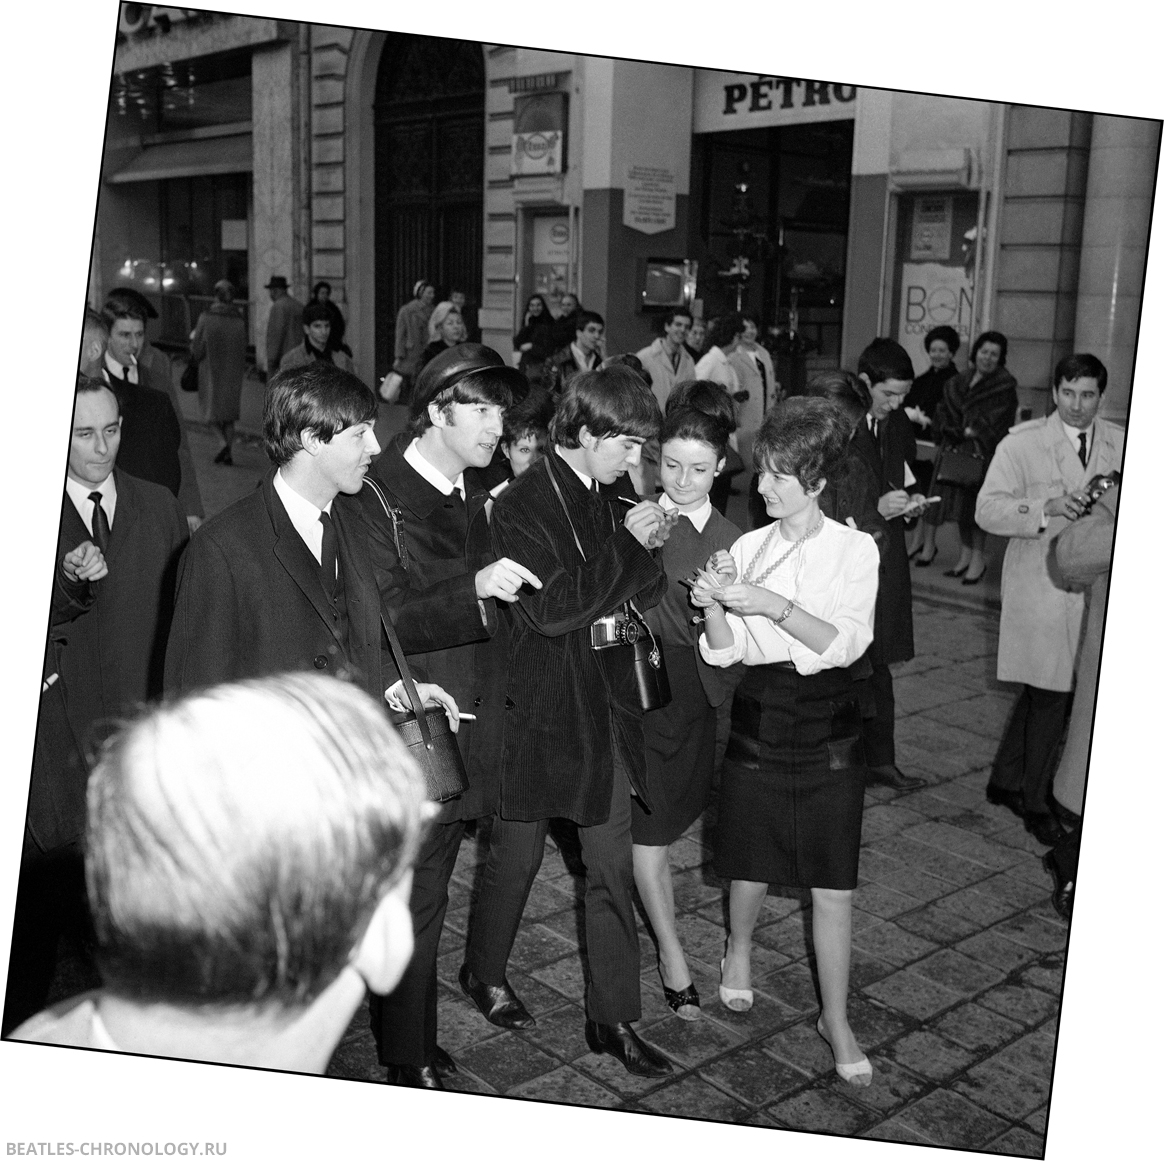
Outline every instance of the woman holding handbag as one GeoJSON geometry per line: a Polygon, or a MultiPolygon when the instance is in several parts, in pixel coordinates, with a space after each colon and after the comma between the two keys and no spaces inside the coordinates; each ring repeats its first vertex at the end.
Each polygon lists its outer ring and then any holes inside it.
{"type": "Polygon", "coordinates": [[[962,578],[963,585],[977,585],[987,569],[984,552],[986,535],[975,523],[974,514],[978,492],[996,447],[1015,422],[1018,403],[1017,382],[1006,368],[1007,338],[998,331],[981,333],[971,349],[968,369],[946,381],[934,420],[935,438],[941,448],[934,472],[934,493],[942,498],[937,523],[952,519],[958,522],[962,548],[957,565],[943,574],[949,578],[962,578]]]}
{"type": "Polygon", "coordinates": [[[768,411],[753,447],[761,494],[776,523],[741,536],[729,554],[716,554],[693,586],[691,601],[705,610],[699,647],[706,662],[723,667],[742,661],[747,669],[734,701],[732,743],[722,773],[715,841],[714,873],[729,880],[729,934],[721,967],[720,1002],[740,1013],[752,1008],[751,954],[753,933],[770,883],[812,891],[812,933],[823,1009],[815,1028],[831,1047],[839,1077],[857,1087],[870,1085],[873,1070],[849,1026],[847,1011],[851,942],[852,892],[857,885],[865,774],[861,736],[860,683],[851,669],[871,644],[879,565],[878,549],[870,535],[824,517],[818,500],[827,482],[839,482],[852,429],[850,420],[829,399],[792,397],[768,411]]]}
{"type": "Polygon", "coordinates": [[[722,674],[698,657],[698,632],[688,594],[688,580],[715,552],[728,549],[741,535],[737,528],[712,507],[709,495],[713,482],[723,469],[732,420],[731,400],[717,384],[681,384],[671,393],[660,439],[661,507],[679,514],[659,554],[669,585],[659,604],[645,613],[655,640],[661,644],[672,694],[671,704],[643,715],[643,722],[651,811],[644,810],[638,798],[632,798],[631,837],[635,881],[658,946],[660,976],[667,1005],[684,1021],[700,1016],[700,1001],[677,936],[669,850],[706,808],[710,797],[716,744],[716,707],[728,693],[722,674]]]}

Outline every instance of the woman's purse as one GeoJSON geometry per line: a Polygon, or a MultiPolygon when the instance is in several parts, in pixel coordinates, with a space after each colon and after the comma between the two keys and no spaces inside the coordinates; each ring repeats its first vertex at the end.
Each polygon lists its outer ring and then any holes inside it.
{"type": "Polygon", "coordinates": [[[198,391],[199,383],[199,368],[198,361],[191,357],[186,366],[182,374],[180,381],[181,390],[185,392],[194,393],[198,391]]]}
{"type": "Polygon", "coordinates": [[[967,441],[958,448],[943,448],[939,453],[933,476],[935,482],[967,488],[977,488],[983,483],[986,469],[986,458],[977,452],[975,443],[967,441]]]}
{"type": "Polygon", "coordinates": [[[435,802],[443,802],[461,795],[469,785],[460,750],[443,708],[438,707],[426,710],[422,704],[397,635],[389,619],[381,613],[381,622],[387,636],[410,703],[413,707],[411,712],[389,714],[390,719],[424,773],[428,797],[435,802]]]}

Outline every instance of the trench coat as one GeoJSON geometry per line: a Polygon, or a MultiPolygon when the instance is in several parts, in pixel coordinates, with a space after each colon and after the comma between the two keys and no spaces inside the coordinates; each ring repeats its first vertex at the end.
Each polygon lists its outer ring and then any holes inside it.
{"type": "Polygon", "coordinates": [[[247,332],[241,312],[231,305],[215,302],[200,315],[191,339],[191,357],[198,361],[198,394],[202,420],[207,423],[233,423],[239,418],[242,386],[246,370],[247,332]]]}
{"type": "Polygon", "coordinates": [[[1057,515],[1040,531],[1044,501],[1081,489],[1092,476],[1118,469],[1123,459],[1124,431],[1115,424],[1097,417],[1086,469],[1080,462],[1057,414],[1019,424],[999,443],[976,501],[976,522],[984,531],[1009,538],[1002,570],[1002,602],[997,669],[998,679],[1063,692],[1071,690],[1084,610],[1084,595],[1066,584],[1054,556],[1054,539],[1072,522],[1057,515]]]}

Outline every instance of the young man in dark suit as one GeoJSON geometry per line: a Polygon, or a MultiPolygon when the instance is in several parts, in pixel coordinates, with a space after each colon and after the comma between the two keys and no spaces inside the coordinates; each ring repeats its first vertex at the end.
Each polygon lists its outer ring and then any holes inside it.
{"type": "Polygon", "coordinates": [[[596,649],[613,616],[633,599],[640,609],[654,604],[666,589],[666,577],[651,551],[667,535],[664,511],[653,501],[639,501],[626,476],[639,461],[644,441],[657,435],[660,415],[651,390],[630,368],[618,366],[578,374],[566,388],[551,425],[552,449],[511,484],[496,501],[492,518],[494,548],[540,577],[542,588],[523,587],[515,608],[504,725],[500,810],[491,841],[503,844],[511,867],[523,851],[524,873],[503,875],[491,855],[482,882],[473,929],[494,932],[488,956],[470,940],[467,956],[474,975],[488,985],[502,984],[520,913],[542,859],[549,819],[562,816],[578,823],[586,880],[584,899],[587,954],[586,1037],[592,1051],[610,1053],[635,1075],[662,1076],[672,1072],[670,1061],[640,1039],[630,1024],[640,1018],[639,957],[634,908],[630,818],[631,793],[647,802],[642,715],[633,669],[633,650],[623,643],[596,649]]]}
{"type": "MultiPolygon", "coordinates": [[[[490,494],[477,473],[489,464],[501,435],[504,410],[529,387],[523,375],[488,347],[463,343],[436,356],[418,374],[410,402],[410,427],[381,454],[358,498],[382,600],[391,613],[403,648],[421,672],[447,689],[478,720],[465,723],[457,734],[470,785],[461,796],[445,802],[418,855],[410,901],[417,949],[402,982],[389,997],[374,997],[369,1010],[380,1059],[391,1083],[441,1089],[441,1077],[456,1069],[450,1057],[436,1044],[438,987],[436,962],[452,873],[467,820],[489,818],[497,808],[509,633],[500,605],[514,601],[521,585],[541,586],[535,574],[510,560],[496,558],[491,545],[488,516],[490,494]]],[[[492,989],[462,972],[462,986],[487,1018],[502,1027],[530,1028],[535,1022],[503,980],[492,989]]]]}
{"type": "MultiPolygon", "coordinates": [[[[359,492],[373,456],[380,451],[372,430],[378,407],[374,394],[356,377],[324,362],[275,375],[268,387],[264,411],[264,446],[276,469],[257,489],[203,524],[181,560],[175,612],[164,666],[167,693],[290,670],[312,670],[349,679],[381,702],[398,676],[390,654],[385,657],[379,593],[356,513],[336,499],[359,492]]],[[[421,697],[442,703],[455,722],[456,703],[436,686],[419,686],[421,697]]],[[[388,701],[403,710],[404,706],[394,694],[388,701]]]]}
{"type": "Polygon", "coordinates": [[[872,469],[882,488],[877,509],[888,525],[875,613],[874,638],[868,653],[873,671],[870,681],[876,716],[864,718],[864,740],[867,762],[867,781],[901,791],[917,789],[926,784],[924,778],[907,776],[896,765],[895,738],[895,705],[890,664],[914,657],[911,582],[904,527],[905,518],[924,497],[906,491],[914,482],[907,463],[917,454],[912,428],[900,407],[913,382],[913,367],[906,350],[893,340],[879,337],[863,350],[858,362],[858,376],[870,396],[868,414],[853,434],[855,446],[872,469]]]}

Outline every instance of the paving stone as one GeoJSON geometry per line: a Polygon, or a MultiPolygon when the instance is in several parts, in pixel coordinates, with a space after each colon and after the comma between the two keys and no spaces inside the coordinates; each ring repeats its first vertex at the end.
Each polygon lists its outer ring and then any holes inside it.
{"type": "Polygon", "coordinates": [[[568,999],[577,1000],[585,997],[585,982],[583,965],[580,956],[571,955],[529,972],[530,976],[568,999]]]}
{"type": "Polygon", "coordinates": [[[1002,1133],[1009,1126],[1002,1119],[980,1108],[960,1094],[945,1090],[936,1090],[909,1105],[897,1115],[901,1122],[937,1145],[954,1145],[963,1149],[978,1149],[1002,1133]]]}
{"type": "Polygon", "coordinates": [[[894,697],[896,705],[908,715],[936,706],[957,702],[964,703],[966,691],[962,684],[945,680],[941,667],[936,667],[923,675],[905,675],[900,678],[894,676],[894,697]]]}
{"type": "Polygon", "coordinates": [[[996,925],[994,929],[1001,935],[1019,944],[1040,952],[1058,951],[1064,949],[1066,942],[1066,927],[1052,923],[1028,912],[1013,917],[996,925]]]}
{"type": "Polygon", "coordinates": [[[1046,1137],[1046,1128],[1047,1110],[1045,1106],[1034,1111],[1024,1119],[1024,1123],[1036,1134],[1042,1139],[1046,1137]]]}
{"type": "Polygon", "coordinates": [[[476,1094],[495,1095],[500,1091],[491,1085],[483,1078],[467,1069],[463,1069],[454,1076],[442,1079],[445,1088],[451,1091],[476,1094]]]}
{"type": "Polygon", "coordinates": [[[580,1005],[564,1004],[550,1011],[536,1013],[537,1026],[532,1029],[514,1032],[519,1037],[536,1048],[565,1062],[572,1062],[589,1051],[584,1035],[585,1011],[580,1005]]]}
{"type": "Polygon", "coordinates": [[[1052,1066],[1056,1047],[1054,1038],[1039,1032],[1026,1035],[997,1052],[993,1058],[1008,1067],[1027,1074],[1047,1083],[1051,1080],[1052,1066]]]}
{"type": "Polygon", "coordinates": [[[969,833],[942,821],[926,820],[905,832],[908,837],[929,844],[943,851],[954,853],[995,871],[1006,870],[1024,857],[1012,849],[975,833],[969,833]]]}
{"type": "Polygon", "coordinates": [[[946,880],[917,868],[906,868],[886,876],[882,880],[882,886],[907,894],[920,903],[929,902],[949,894],[956,888],[946,880]]]}
{"type": "Polygon", "coordinates": [[[694,910],[720,900],[724,895],[724,888],[717,883],[707,883],[702,868],[698,868],[674,873],[672,878],[675,903],[677,911],[694,910]]]}
{"type": "Polygon", "coordinates": [[[1037,953],[1031,949],[1020,945],[998,933],[996,929],[989,929],[958,942],[954,948],[971,958],[981,962],[990,964],[1008,973],[1037,958],[1037,953]]]}
{"type": "Polygon", "coordinates": [[[867,985],[892,973],[896,968],[891,964],[883,960],[865,953],[855,946],[851,951],[850,974],[850,987],[853,992],[858,992],[867,985]]]}
{"type": "MultiPolygon", "coordinates": [[[[848,1006],[848,1015],[850,1026],[857,1040],[867,1052],[897,1037],[912,1025],[912,1020],[859,992],[851,991],[848,1006]]],[[[815,1019],[811,1024],[815,1032],[815,1019]]]]}
{"type": "Polygon", "coordinates": [[[918,1075],[932,1081],[943,1081],[961,1071],[974,1062],[976,1058],[974,1053],[933,1032],[921,1030],[905,1035],[886,1049],[886,1054],[918,1075]]]}
{"type": "Polygon", "coordinates": [[[1014,1127],[989,1144],[989,1152],[1022,1157],[1038,1158],[1043,1155],[1044,1139],[1022,1128],[1014,1127]]]}
{"type": "Polygon", "coordinates": [[[692,869],[703,866],[708,858],[708,853],[702,843],[692,838],[684,837],[671,844],[668,856],[672,871],[692,869]]]}
{"type": "Polygon", "coordinates": [[[488,1077],[489,1083],[498,1091],[507,1091],[518,1085],[549,1072],[559,1066],[559,1061],[533,1046],[513,1032],[503,1032],[499,1035],[461,1051],[457,1056],[458,1065],[483,1078],[488,1077]]]}
{"type": "MultiPolygon", "coordinates": [[[[749,1028],[733,1026],[723,1017],[729,1014],[716,1003],[714,1019],[707,1015],[696,1021],[684,1021],[673,1016],[648,1026],[636,1025],[636,1031],[646,1040],[688,1070],[742,1044],[749,1038],[749,1028]]],[[[709,1013],[713,1006],[708,1004],[709,1013]]]]}
{"type": "MultiPolygon", "coordinates": [[[[883,1115],[915,1099],[928,1087],[928,1083],[886,1055],[879,1053],[868,1053],[874,1071],[872,1084],[865,1088],[846,1085],[844,1092],[848,1098],[883,1115]]],[[[834,1083],[843,1083],[838,1079],[834,1083]]]]}
{"type": "Polygon", "coordinates": [[[612,1108],[621,1104],[621,1098],[602,1085],[594,1081],[567,1065],[562,1066],[526,1082],[516,1085],[508,1091],[508,1095],[546,1102],[575,1105],[597,1108],[612,1108]]]}
{"type": "Polygon", "coordinates": [[[994,1057],[969,1069],[964,1076],[953,1082],[953,1088],[987,1110],[1012,1120],[1018,1120],[1043,1105],[1048,1100],[1049,1082],[1005,1066],[994,1057]]]}
{"type": "Polygon", "coordinates": [[[981,929],[981,925],[941,906],[941,899],[898,917],[896,921],[899,927],[915,934],[943,944],[948,944],[964,938],[981,929]]]}
{"type": "Polygon", "coordinates": [[[989,926],[1013,915],[1019,908],[1013,903],[996,897],[987,880],[984,884],[977,884],[973,887],[960,889],[940,899],[936,905],[944,910],[950,911],[974,923],[981,929],[989,926]]]}
{"type": "Polygon", "coordinates": [[[849,1100],[830,1085],[810,1088],[773,1103],[765,1111],[788,1127],[814,1132],[853,1136],[872,1126],[878,1118],[876,1113],[849,1100]]]}
{"type": "Polygon", "coordinates": [[[922,1145],[931,1145],[935,1143],[904,1123],[898,1115],[887,1119],[860,1134],[862,1138],[922,1145]]]}
{"type": "Polygon", "coordinates": [[[326,1069],[327,1076],[384,1083],[386,1076],[384,1067],[379,1064],[373,1036],[365,1021],[363,1033],[358,1037],[342,1042],[334,1051],[326,1069]]]}
{"type": "Polygon", "coordinates": [[[566,955],[577,956],[575,945],[541,924],[535,923],[523,923],[519,928],[509,962],[514,967],[529,972],[536,968],[552,963],[566,955]]]}
{"type": "Polygon", "coordinates": [[[853,944],[869,954],[900,967],[936,950],[937,944],[904,930],[894,922],[878,922],[854,933],[853,944]]]}
{"type": "Polygon", "coordinates": [[[636,1076],[628,1072],[620,1062],[608,1054],[587,1053],[573,1061],[573,1068],[621,1097],[625,1105],[640,1101],[642,1097],[664,1084],[673,1082],[674,1077],[650,1078],[636,1076]]]}
{"type": "MultiPolygon", "coordinates": [[[[803,958],[808,954],[811,944],[809,915],[797,913],[756,929],[753,937],[753,963],[757,952],[757,946],[778,954],[783,959],[783,963],[776,962],[767,970],[775,970],[786,963],[803,958]]],[[[719,954],[723,954],[722,939],[719,954]]]]}
{"type": "Polygon", "coordinates": [[[1050,880],[1047,878],[1045,889],[1042,885],[1032,883],[1023,877],[1009,872],[1005,872],[985,879],[975,885],[969,890],[986,895],[1000,904],[1010,907],[1013,911],[1022,910],[1048,899],[1050,892],[1050,880]]]}
{"type": "Polygon", "coordinates": [[[488,1023],[471,1003],[459,995],[454,996],[448,991],[441,993],[438,1003],[438,1042],[455,1057],[461,1051],[491,1037],[502,1034],[502,1030],[488,1023]]]}
{"type": "Polygon", "coordinates": [[[907,968],[868,986],[863,993],[877,999],[888,1006],[919,1020],[924,1020],[956,1004],[961,997],[955,992],[922,976],[907,968]]]}
{"type": "MultiPolygon", "coordinates": [[[[958,699],[948,699],[933,707],[920,707],[926,715],[949,725],[955,725],[979,735],[996,745],[1003,735],[1013,704],[1013,699],[1001,693],[987,692],[973,697],[958,699]]],[[[962,690],[965,695],[965,686],[956,679],[943,686],[962,690]]]]}
{"type": "Polygon", "coordinates": [[[572,916],[575,900],[572,891],[565,891],[538,878],[531,889],[523,914],[523,923],[543,921],[551,916],[566,912],[572,916]]]}
{"type": "Polygon", "coordinates": [[[860,851],[859,870],[859,877],[861,881],[883,882],[887,876],[897,873],[905,869],[904,865],[899,861],[867,845],[868,839],[860,851]]]}
{"type": "Polygon", "coordinates": [[[833,1071],[834,1063],[831,1050],[815,1029],[815,1018],[797,1023],[767,1037],[760,1042],[762,1049],[797,1069],[817,1078],[833,1071]]]}
{"type": "Polygon", "coordinates": [[[558,973],[550,974],[561,986],[572,989],[564,994],[555,987],[532,975],[528,975],[518,970],[510,970],[507,974],[508,982],[531,1014],[538,1018],[541,1014],[560,1007],[564,1000],[579,1004],[585,999],[581,979],[581,963],[574,957],[565,957],[574,960],[577,966],[575,975],[573,969],[568,973],[560,960],[550,967],[559,969],[558,973]]]}
{"type": "Polygon", "coordinates": [[[813,1078],[788,1064],[769,1055],[752,1044],[734,1050],[699,1070],[699,1075],[739,1100],[756,1107],[768,1104],[809,1083],[813,1078]]]}
{"type": "Polygon", "coordinates": [[[820,1003],[813,973],[805,963],[795,963],[759,977],[753,975],[754,985],[790,1009],[799,1013],[819,1011],[820,1003]]]}
{"type": "Polygon", "coordinates": [[[890,803],[867,806],[863,813],[862,822],[862,844],[869,844],[880,838],[911,828],[925,821],[925,816],[901,803],[895,801],[890,803]]]}
{"type": "Polygon", "coordinates": [[[1059,997],[1062,989],[1064,970],[1062,963],[1051,966],[1040,963],[1036,963],[1025,969],[1020,976],[1021,981],[1026,984],[1030,984],[1059,997]]]}
{"type": "Polygon", "coordinates": [[[948,1038],[976,1052],[991,1050],[1019,1035],[1023,1028],[1021,1024],[976,1003],[967,1003],[959,1006],[929,1024],[931,1028],[948,1038]]]}
{"type": "MultiPolygon", "coordinates": [[[[941,783],[965,773],[981,761],[980,757],[963,755],[956,749],[929,749],[903,738],[901,729],[897,729],[895,740],[897,763],[902,770],[922,772],[941,783]]],[[[934,728],[931,723],[922,728],[928,733],[934,728]]],[[[919,788],[918,794],[928,792],[919,788]]]]}
{"type": "Polygon", "coordinates": [[[1004,973],[988,965],[981,964],[959,952],[949,949],[944,949],[913,964],[910,969],[955,992],[972,995],[996,984],[1004,978],[1004,973]]]}
{"type": "Polygon", "coordinates": [[[917,907],[917,900],[907,895],[880,884],[871,883],[858,887],[853,897],[853,904],[855,908],[883,918],[890,918],[917,907]]]}
{"type": "Polygon", "coordinates": [[[978,998],[979,1003],[1029,1027],[1036,1025],[1058,1012],[1058,1005],[1055,998],[1035,987],[1010,984],[1004,984],[988,991],[978,998]]]}
{"type": "Polygon", "coordinates": [[[697,1076],[689,1076],[638,1100],[637,1104],[641,1107],[656,1113],[705,1120],[736,1123],[745,1121],[754,1111],[750,1106],[736,1099],[697,1076]]]}

